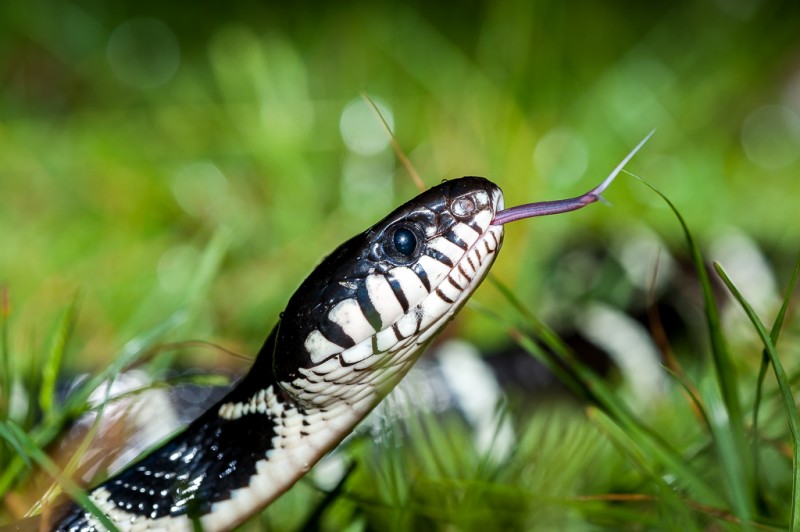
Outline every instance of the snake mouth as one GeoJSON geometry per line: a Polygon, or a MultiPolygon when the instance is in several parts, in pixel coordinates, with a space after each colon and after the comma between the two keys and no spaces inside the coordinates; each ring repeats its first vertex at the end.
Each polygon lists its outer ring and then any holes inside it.
{"type": "MultiPolygon", "coordinates": [[[[384,272],[377,269],[366,275],[360,285],[354,286],[352,296],[341,300],[331,307],[322,326],[309,332],[302,342],[311,363],[298,369],[296,376],[281,382],[281,386],[301,403],[321,407],[343,399],[353,404],[379,397],[402,377],[424,347],[459,310],[485,277],[501,246],[504,227],[491,224],[495,214],[503,208],[503,194],[496,185],[476,178],[450,183],[453,191],[445,200],[433,204],[441,209],[438,213],[413,213],[417,220],[432,219],[421,256],[414,262],[395,266],[384,272]],[[331,324],[336,324],[340,337],[331,339],[331,324]]],[[[390,228],[404,222],[392,218],[390,228]]]]}
{"type": "Polygon", "coordinates": [[[597,201],[605,201],[601,195],[613,181],[623,168],[649,139],[655,131],[653,130],[636,146],[628,154],[600,184],[582,195],[565,199],[530,203],[496,211],[492,224],[499,225],[527,218],[557,214],[577,210],[597,201]]]}

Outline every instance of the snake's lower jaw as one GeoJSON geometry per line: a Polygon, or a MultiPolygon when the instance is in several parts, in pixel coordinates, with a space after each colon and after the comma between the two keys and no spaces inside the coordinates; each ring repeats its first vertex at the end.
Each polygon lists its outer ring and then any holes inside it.
{"type": "MultiPolygon", "coordinates": [[[[490,225],[487,218],[485,231],[463,255],[414,307],[410,308],[390,326],[365,338],[351,348],[330,355],[317,365],[299,369],[300,376],[290,382],[282,382],[281,386],[300,404],[306,407],[327,408],[334,404],[342,403],[351,405],[380,398],[397,383],[413,364],[427,345],[456,314],[486,276],[502,244],[503,227],[490,225]]],[[[393,294],[387,293],[382,297],[393,298],[393,294]]]]}

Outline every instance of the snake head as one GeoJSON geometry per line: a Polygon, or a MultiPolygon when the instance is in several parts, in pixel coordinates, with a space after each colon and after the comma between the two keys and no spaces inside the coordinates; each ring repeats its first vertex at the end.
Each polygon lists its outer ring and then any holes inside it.
{"type": "Polygon", "coordinates": [[[504,228],[491,222],[503,206],[502,192],[495,184],[481,177],[465,177],[445,182],[420,194],[365,231],[347,241],[322,261],[289,301],[279,326],[272,368],[277,382],[300,402],[321,406],[340,399],[354,404],[368,397],[378,399],[401,378],[425,346],[458,310],[486,275],[501,245],[504,228]]]}
{"type": "Polygon", "coordinates": [[[402,377],[430,341],[463,305],[487,274],[502,243],[504,224],[518,220],[573,211],[600,200],[603,192],[654,132],[650,132],[601,183],[580,197],[532,203],[504,209],[502,192],[495,184],[481,177],[467,177],[445,182],[422,193],[397,209],[372,227],[341,245],[316,268],[290,300],[279,325],[272,358],[272,369],[279,386],[301,404],[320,407],[336,403],[355,410],[372,408],[402,377]]]}

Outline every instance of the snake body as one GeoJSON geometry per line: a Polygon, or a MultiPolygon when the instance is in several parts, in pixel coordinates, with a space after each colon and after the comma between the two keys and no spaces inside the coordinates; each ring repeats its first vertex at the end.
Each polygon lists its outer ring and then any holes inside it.
{"type": "MultiPolygon", "coordinates": [[[[90,498],[120,530],[189,531],[197,521],[205,531],[229,530],[250,517],[287,490],[357,425],[404,376],[424,349],[458,311],[487,274],[501,246],[504,226],[491,223],[504,205],[499,187],[484,178],[465,177],[445,182],[420,194],[362,233],[343,243],[317,266],[290,299],[280,319],[264,343],[250,371],[230,393],[181,432],[141,460],[87,492],[90,498]]],[[[104,530],[99,520],[83,508],[71,503],[50,527],[59,531],[104,530]]]]}

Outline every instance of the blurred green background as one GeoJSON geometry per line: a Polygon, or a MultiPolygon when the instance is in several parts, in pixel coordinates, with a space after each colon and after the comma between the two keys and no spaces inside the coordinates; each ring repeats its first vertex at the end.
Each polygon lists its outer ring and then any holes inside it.
{"type": "MultiPolygon", "coordinates": [[[[800,2],[765,0],[674,2],[509,0],[390,4],[350,1],[293,5],[250,1],[223,3],[34,0],[0,2],[0,355],[10,354],[12,369],[0,366],[0,408],[35,435],[40,411],[52,414],[57,382],[100,368],[153,342],[203,339],[247,355],[254,354],[290,295],[323,255],[417,193],[361,92],[375,101],[426,184],[463,175],[484,175],[504,188],[507,205],[573,196],[594,187],[652,128],[658,132],[628,166],[673,199],[709,260],[720,260],[768,324],[772,322],[800,243],[800,2]],[[77,293],[78,318],[71,336],[59,324],[77,293]],[[68,338],[64,376],[56,378],[63,339],[68,338]],[[152,340],[150,332],[174,325],[181,310],[184,324],[152,340]]],[[[565,337],[582,319],[588,341],[626,342],[628,363],[606,373],[610,387],[666,442],[713,489],[694,493],[695,480],[677,473],[633,424],[603,422],[603,408],[564,411],[529,396],[507,410],[518,420],[515,455],[493,467],[468,443],[468,431],[425,413],[408,417],[409,432],[383,430],[346,445],[345,453],[361,466],[330,514],[330,530],[366,517],[370,527],[404,529],[492,529],[505,514],[507,529],[621,526],[716,530],[756,517],[760,524],[784,526],[789,520],[792,454],[782,406],[771,378],[766,381],[760,433],[751,421],[761,346],[724,290],[718,290],[725,333],[741,383],[742,416],[721,409],[709,350],[699,286],[690,269],[682,230],[662,201],[634,178],[622,174],[605,195],[614,207],[595,205],[576,213],[512,224],[492,273],[565,337]],[[698,387],[701,406],[714,415],[704,420],[658,364],[669,350],[687,369],[676,377],[698,387]],[[652,323],[642,326],[650,287],[679,325],[659,338],[652,323]],[[741,444],[753,430],[755,475],[741,444]],[[646,336],[631,349],[630,331],[646,336]]],[[[255,526],[296,529],[322,494],[305,481],[271,507],[255,526]]],[[[445,334],[468,338],[488,354],[512,343],[501,325],[468,308],[445,334]]],[[[35,492],[14,449],[0,456],[0,490],[10,521],[21,516],[40,495],[15,501],[9,489],[25,484],[35,492]]],[[[208,347],[183,350],[179,365],[220,371],[247,363],[208,347]]],[[[792,308],[779,347],[788,372],[797,383],[800,325],[792,308]]],[[[503,314],[509,303],[487,283],[473,299],[503,314]]],[[[42,422],[49,443],[70,419],[50,416],[42,422]]]]}
{"type": "MultiPolygon", "coordinates": [[[[250,1],[223,3],[40,0],[0,3],[0,282],[8,286],[11,299],[14,353],[31,353],[77,291],[81,309],[69,364],[81,370],[105,364],[125,340],[166,320],[172,312],[190,305],[196,313],[178,339],[208,339],[244,353],[254,353],[292,291],[325,253],[417,192],[360,95],[363,90],[378,103],[406,153],[428,184],[463,175],[486,175],[504,188],[507,205],[575,195],[593,186],[653,127],[658,132],[629,167],[656,185],[676,203],[705,246],[727,231],[752,236],[779,272],[787,272],[800,239],[797,209],[800,187],[800,3],[765,0],[716,0],[704,2],[568,2],[505,0],[385,5],[363,1],[296,6],[250,1]]],[[[602,246],[638,227],[648,227],[670,246],[682,242],[675,220],[653,193],[624,174],[607,194],[614,209],[596,206],[579,213],[512,225],[494,273],[535,303],[548,282],[542,266],[581,239],[602,246]]],[[[481,318],[465,312],[460,333],[481,343],[505,341],[481,318]]],[[[201,362],[215,365],[225,358],[210,350],[197,356],[201,362]]],[[[483,288],[476,298],[487,303],[499,296],[483,288]]]]}

